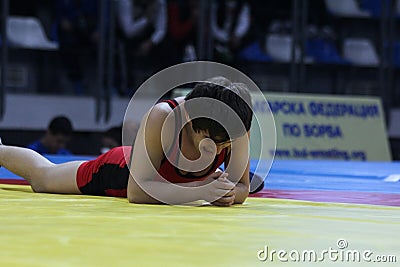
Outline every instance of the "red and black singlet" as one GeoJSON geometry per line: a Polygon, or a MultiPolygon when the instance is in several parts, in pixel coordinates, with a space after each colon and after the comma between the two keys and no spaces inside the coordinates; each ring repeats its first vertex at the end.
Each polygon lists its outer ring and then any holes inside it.
{"type": "MultiPolygon", "coordinates": [[[[180,129],[182,124],[181,117],[178,110],[175,122],[175,138],[171,148],[168,152],[168,160],[165,156],[157,172],[165,179],[170,182],[175,183],[182,183],[203,180],[217,169],[225,160],[227,152],[226,148],[222,150],[220,154],[216,156],[209,171],[205,174],[201,176],[195,176],[190,173],[186,174],[182,174],[178,168],[173,165],[170,161],[177,163],[180,149],[181,137],[180,129]]],[[[171,108],[173,110],[180,104],[174,99],[170,100],[165,101],[171,108]]]]}
{"type": "MultiPolygon", "coordinates": [[[[76,177],[77,184],[80,190],[83,194],[104,196],[127,197],[127,188],[129,176],[129,171],[127,162],[130,162],[130,158],[132,147],[117,147],[111,150],[95,159],[82,163],[78,169],[76,177]]],[[[217,169],[224,162],[227,155],[227,148],[225,148],[215,158],[209,171],[205,174],[201,176],[195,176],[191,173],[183,174],[165,156],[160,165],[158,172],[163,178],[172,183],[183,183],[203,180],[217,169]]],[[[169,159],[177,163],[180,147],[181,140],[180,130],[182,122],[179,109],[174,110],[179,104],[175,99],[162,101],[169,105],[173,111],[178,113],[175,120],[175,136],[173,144],[167,153],[169,159]]]]}

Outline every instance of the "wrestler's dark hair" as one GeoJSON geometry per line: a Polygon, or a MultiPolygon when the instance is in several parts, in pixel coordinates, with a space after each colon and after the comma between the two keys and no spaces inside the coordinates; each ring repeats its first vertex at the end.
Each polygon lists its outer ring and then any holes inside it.
{"type": "Polygon", "coordinates": [[[192,123],[193,130],[197,132],[201,130],[208,130],[211,139],[218,143],[227,141],[244,135],[248,131],[250,130],[253,113],[251,106],[251,97],[246,85],[239,83],[233,83],[223,86],[209,82],[203,82],[195,85],[194,89],[186,95],[185,99],[185,108],[192,123]],[[186,101],[196,98],[211,98],[222,102],[231,108],[231,110],[227,109],[224,104],[213,101],[201,101],[201,107],[197,108],[192,105],[186,103],[186,101]],[[198,109],[206,110],[209,116],[208,118],[202,117],[192,118],[202,113],[198,109]],[[232,125],[232,121],[239,123],[236,116],[231,112],[234,111],[240,119],[242,125],[232,125]],[[215,120],[210,118],[222,118],[222,123],[225,127],[215,120]],[[227,126],[229,127],[229,132],[231,136],[228,135],[227,126]],[[218,137],[216,141],[215,137],[218,137]]]}

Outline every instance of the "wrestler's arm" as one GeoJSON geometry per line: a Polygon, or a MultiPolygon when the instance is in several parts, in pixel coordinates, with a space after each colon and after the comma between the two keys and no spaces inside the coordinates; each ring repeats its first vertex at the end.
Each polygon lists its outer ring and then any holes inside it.
{"type": "Polygon", "coordinates": [[[233,148],[230,152],[230,156],[226,158],[225,165],[226,169],[225,170],[228,174],[228,178],[232,183],[236,184],[234,189],[229,193],[223,197],[212,203],[215,205],[222,206],[229,206],[233,204],[241,204],[245,201],[249,194],[250,183],[249,174],[249,166],[250,168],[248,147],[250,136],[249,131],[247,134],[235,140],[235,144],[232,144],[233,148]]]}
{"type": "MultiPolygon", "coordinates": [[[[130,168],[130,177],[128,183],[128,199],[131,203],[154,204],[168,203],[169,204],[181,204],[201,200],[212,199],[215,194],[224,195],[229,189],[223,189],[230,186],[222,182],[214,183],[213,185],[201,186],[205,184],[204,181],[179,184],[172,184],[164,181],[158,174],[157,170],[160,166],[163,159],[164,155],[161,143],[161,130],[165,120],[171,110],[163,103],[155,106],[144,118],[139,129],[135,143],[130,168]]],[[[221,174],[213,173],[211,178],[216,179],[221,174]]],[[[163,126],[168,128],[168,125],[163,126]]]]}
{"type": "MultiPolygon", "coordinates": [[[[163,182],[157,182],[158,179],[153,178],[158,176],[157,170],[160,166],[164,155],[161,143],[161,131],[164,122],[170,111],[164,104],[158,104],[144,116],[140,126],[133,150],[130,168],[130,177],[128,183],[128,201],[135,203],[160,204],[161,202],[147,193],[155,192],[156,197],[159,199],[174,200],[169,196],[168,192],[172,190],[171,185],[163,182]]],[[[186,197],[184,191],[180,193],[180,198],[173,201],[181,203],[193,201],[199,198],[195,196],[186,197]]]]}

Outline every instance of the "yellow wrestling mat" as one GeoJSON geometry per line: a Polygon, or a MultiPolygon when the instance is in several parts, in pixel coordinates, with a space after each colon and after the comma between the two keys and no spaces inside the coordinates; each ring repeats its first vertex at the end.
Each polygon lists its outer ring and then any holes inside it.
{"type": "Polygon", "coordinates": [[[0,184],[1,229],[0,244],[0,266],[116,266],[295,266],[399,266],[400,258],[400,208],[395,207],[310,202],[276,199],[249,198],[244,205],[239,205],[229,208],[150,205],[139,205],[129,204],[126,199],[102,197],[41,194],[32,193],[29,186],[6,185],[0,184]],[[340,258],[340,254],[352,254],[352,251],[368,254],[369,264],[362,257],[358,264],[355,257],[340,258]],[[279,260],[278,252],[267,258],[272,250],[283,251],[279,260]],[[317,259],[312,258],[310,250],[316,251],[317,259]],[[387,263],[372,263],[376,261],[383,261],[383,257],[387,263]],[[391,264],[388,259],[398,261],[391,264]]]}

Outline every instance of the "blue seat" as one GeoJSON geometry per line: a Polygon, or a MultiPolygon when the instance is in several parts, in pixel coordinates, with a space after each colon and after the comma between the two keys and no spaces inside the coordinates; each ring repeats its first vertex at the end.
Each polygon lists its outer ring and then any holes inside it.
{"type": "Polygon", "coordinates": [[[264,52],[258,41],[255,41],[257,42],[252,43],[240,51],[238,57],[243,60],[257,62],[270,62],[272,61],[271,57],[264,52]]]}
{"type": "Polygon", "coordinates": [[[325,4],[328,11],[330,13],[335,16],[342,17],[356,17],[361,18],[370,17],[371,15],[369,12],[361,8],[356,0],[325,0],[325,4]]]}
{"type": "Polygon", "coordinates": [[[28,49],[49,50],[58,50],[59,44],[56,42],[49,40],[44,30],[43,26],[41,22],[38,18],[34,17],[8,16],[6,23],[6,29],[7,39],[9,43],[15,47],[20,48],[28,49]]]}
{"type": "Polygon", "coordinates": [[[306,55],[312,58],[316,63],[337,64],[349,64],[349,62],[341,57],[334,43],[330,41],[325,38],[317,37],[313,37],[315,38],[308,39],[306,43],[305,49],[306,55]]]}
{"type": "Polygon", "coordinates": [[[375,47],[372,41],[367,38],[359,38],[349,37],[343,40],[343,57],[348,60],[355,65],[362,66],[377,67],[380,63],[380,59],[375,47]]]}

